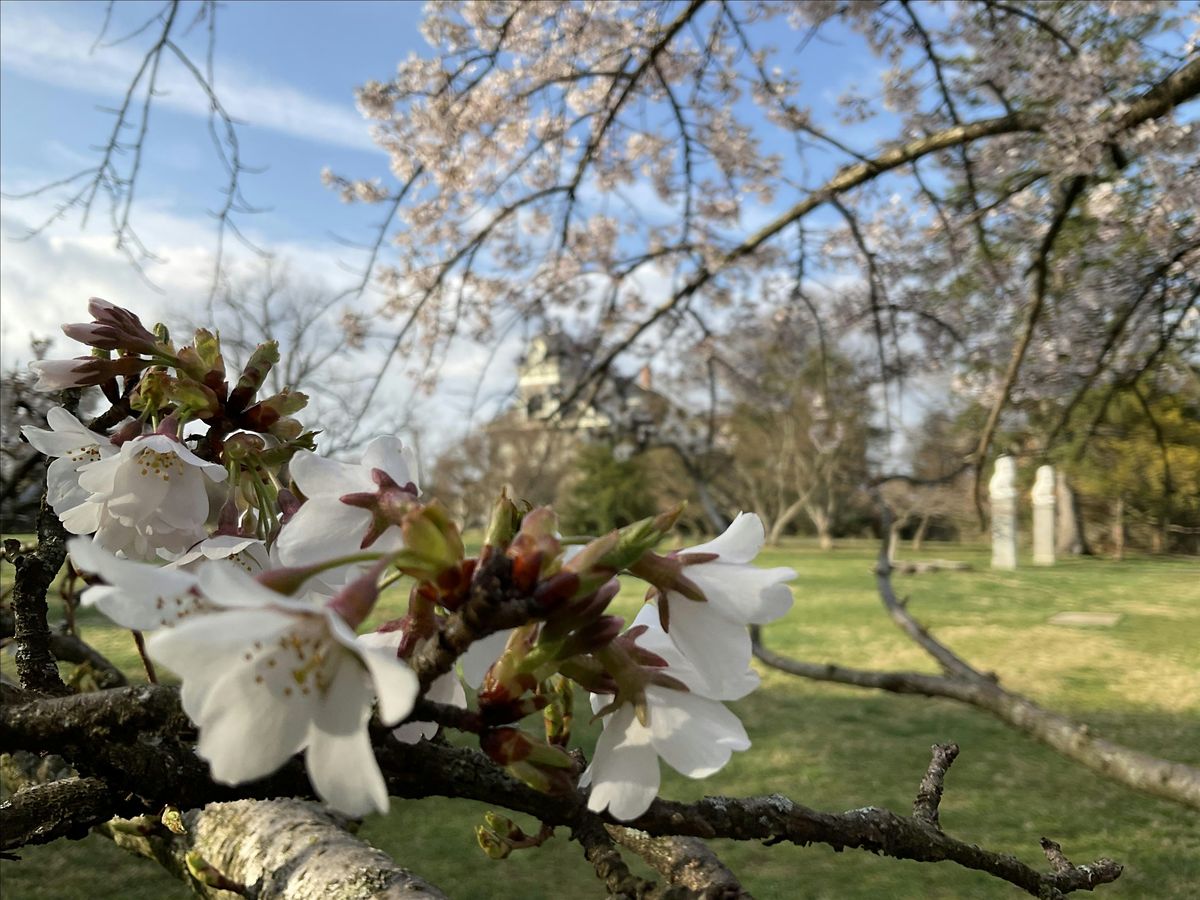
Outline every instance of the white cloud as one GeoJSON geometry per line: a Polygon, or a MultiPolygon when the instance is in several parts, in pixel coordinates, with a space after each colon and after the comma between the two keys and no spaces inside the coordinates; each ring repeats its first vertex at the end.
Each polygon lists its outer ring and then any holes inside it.
{"type": "MultiPolygon", "coordinates": [[[[144,49],[135,42],[91,50],[97,31],[67,24],[53,10],[67,11],[65,6],[6,3],[0,33],[0,57],[4,69],[41,82],[102,96],[110,106],[118,105],[142,60],[144,49]]],[[[368,127],[347,96],[345,104],[330,103],[278,82],[260,71],[237,63],[218,61],[215,74],[218,93],[232,116],[252,127],[261,127],[308,140],[366,150],[376,149],[368,134],[368,127]]],[[[207,117],[210,105],[194,79],[173,56],[163,56],[156,103],[181,112],[207,117]]]]}
{"type": "MultiPolygon", "coordinates": [[[[61,335],[60,324],[87,320],[87,298],[97,295],[133,310],[148,324],[198,316],[211,279],[213,226],[210,220],[180,218],[149,202],[141,210],[144,231],[155,235],[157,249],[166,261],[149,272],[159,290],[148,285],[113,246],[113,237],[98,224],[87,231],[62,226],[23,240],[12,239],[26,234],[42,211],[6,204],[0,214],[0,362],[4,369],[23,367],[31,359],[29,340],[31,336],[55,338],[50,354],[54,359],[85,354],[86,349],[61,335]]],[[[369,421],[403,422],[408,414],[421,430],[426,452],[434,452],[462,436],[469,424],[479,425],[503,403],[493,390],[499,386],[507,390],[515,381],[515,361],[524,343],[512,333],[492,359],[490,352],[468,341],[456,341],[441,372],[441,380],[432,395],[418,394],[398,360],[390,367],[376,399],[379,408],[369,421]],[[485,385],[476,393],[481,370],[490,364],[485,385]]],[[[332,242],[266,242],[256,235],[250,236],[287,264],[296,283],[329,285],[339,290],[354,278],[346,272],[345,248],[332,242]]],[[[381,350],[370,350],[340,359],[336,374],[339,379],[361,371],[364,387],[383,362],[381,350]]],[[[257,265],[256,259],[235,244],[230,248],[229,267],[236,273],[257,265]]],[[[363,308],[369,311],[378,298],[364,297],[363,308]]],[[[340,307],[331,312],[330,328],[335,326],[340,307]]],[[[321,444],[330,444],[335,436],[330,434],[321,444]]],[[[391,323],[381,323],[378,330],[386,331],[391,323]]]]}

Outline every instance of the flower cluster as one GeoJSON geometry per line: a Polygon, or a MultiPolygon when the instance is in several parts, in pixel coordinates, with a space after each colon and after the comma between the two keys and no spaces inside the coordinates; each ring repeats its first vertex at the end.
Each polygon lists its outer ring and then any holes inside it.
{"type": "Polygon", "coordinates": [[[70,557],[90,582],[81,599],[124,628],[153,632],[145,644],[149,656],[181,677],[181,705],[199,728],[196,750],[220,782],[237,783],[264,777],[301,752],[315,792],[332,806],[352,816],[387,810],[389,790],[373,752],[369,726],[373,713],[403,743],[430,739],[444,721],[477,734],[482,750],[511,773],[543,792],[590,786],[589,807],[629,821],[645,811],[659,790],[659,757],[685,775],[705,778],[750,744],[744,728],[723,704],[755,689],[746,625],[779,619],[791,606],[790,570],[753,567],[765,535],[757,516],[741,514],[724,535],[690,550],[657,553],[678,515],[678,509],[579,544],[564,545],[553,510],[521,508],[502,493],[478,555],[468,555],[462,536],[440,503],[420,495],[414,454],[394,437],[378,437],[355,463],[323,458],[292,415],[303,406],[303,396],[287,392],[255,400],[277,353],[271,344],[258,348],[231,387],[217,336],[200,329],[191,345],[176,347],[161,326],[150,332],[128,311],[94,299],[92,324],[66,326],[67,334],[95,346],[105,366],[39,363],[49,387],[100,386],[113,408],[89,428],[61,407],[49,412],[49,430],[25,427],[30,444],[50,458],[47,498],[71,533],[70,557]],[[604,729],[586,772],[568,752],[575,685],[587,691],[604,729]],[[406,614],[360,636],[383,590],[404,576],[410,585],[406,614]],[[650,584],[646,602],[630,627],[609,611],[625,573],[650,584]],[[540,712],[545,733],[527,731],[523,720],[540,712]],[[464,685],[476,692],[472,709],[464,685]]]}

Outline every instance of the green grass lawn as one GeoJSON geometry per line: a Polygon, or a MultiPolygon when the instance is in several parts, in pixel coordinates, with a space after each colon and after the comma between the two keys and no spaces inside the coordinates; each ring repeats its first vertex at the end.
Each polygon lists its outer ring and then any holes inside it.
{"type": "MultiPolygon", "coordinates": [[[[1036,841],[1043,835],[1058,840],[1077,863],[1108,854],[1126,865],[1120,881],[1099,891],[1112,898],[1194,898],[1200,881],[1200,815],[1098,778],[984,714],[949,701],[869,692],[765,672],[762,689],[734,705],[755,745],[706,782],[693,782],[664,767],[663,796],[685,800],[708,794],[746,795],[780,791],[813,808],[839,811],[874,804],[907,811],[933,742],[955,740],[963,751],[948,778],[941,822],[955,836],[1043,865],[1036,841]]],[[[960,654],[1045,705],[1085,721],[1099,734],[1157,755],[1200,766],[1200,565],[1194,560],[1069,560],[1051,568],[991,573],[983,548],[933,546],[927,556],[969,560],[975,569],[897,578],[898,593],[911,597],[911,609],[960,654]],[[1112,628],[1059,627],[1046,621],[1059,611],[1117,612],[1122,619],[1112,628]]],[[[391,816],[367,820],[360,834],[458,898],[547,898],[601,896],[601,888],[579,849],[562,831],[544,847],[492,863],[474,845],[473,828],[487,807],[470,801],[394,801],[391,816]]],[[[799,572],[794,611],[765,632],[771,648],[805,659],[863,667],[936,669],[883,615],[869,572],[875,547],[853,541],[828,554],[798,541],[763,555],[763,565],[793,565],[799,572]]],[[[718,842],[715,849],[759,898],[998,898],[1021,896],[1015,888],[948,863],[935,865],[881,859],[862,852],[718,842]]],[[[26,850],[22,862],[0,862],[4,900],[67,898],[183,898],[191,895],[151,863],[128,857],[99,837],[26,850]]],[[[86,612],[80,618],[83,635],[133,675],[141,671],[130,636],[86,612]]],[[[616,603],[632,615],[640,594],[629,586],[616,603]]],[[[582,725],[579,741],[590,752],[596,729],[582,725]]],[[[401,610],[402,593],[389,595],[385,616],[401,610]]]]}

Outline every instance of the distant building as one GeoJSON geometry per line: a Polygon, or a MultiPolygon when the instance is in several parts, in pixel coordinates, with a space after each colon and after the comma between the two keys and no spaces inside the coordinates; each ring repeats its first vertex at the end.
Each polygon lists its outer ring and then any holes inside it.
{"type": "Polygon", "coordinates": [[[643,367],[636,378],[610,374],[587,388],[565,409],[560,408],[564,400],[584,376],[592,360],[589,348],[563,333],[557,331],[534,336],[518,365],[517,399],[513,408],[493,421],[488,430],[494,435],[507,431],[547,432],[561,439],[569,435],[584,440],[607,440],[618,454],[628,456],[659,443],[678,440],[696,428],[691,416],[653,389],[651,372],[648,366],[643,367]]]}

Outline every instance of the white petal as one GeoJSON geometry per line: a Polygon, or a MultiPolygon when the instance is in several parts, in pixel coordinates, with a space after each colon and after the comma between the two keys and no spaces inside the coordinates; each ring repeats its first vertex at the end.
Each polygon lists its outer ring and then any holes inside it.
{"type": "Polygon", "coordinates": [[[244,653],[256,641],[271,645],[294,624],[291,616],[272,609],[233,610],[190,618],[173,628],[158,630],[146,640],[147,653],[153,660],[178,674],[183,681],[181,696],[184,710],[194,719],[199,715],[209,691],[229,667],[244,659],[244,653]]]}
{"type": "Polygon", "coordinates": [[[750,638],[745,626],[734,623],[713,611],[708,603],[698,603],[678,595],[670,595],[670,635],[675,644],[701,676],[701,685],[688,681],[691,688],[715,699],[733,699],[744,695],[758,683],[747,680],[752,652],[750,638]]]}
{"type": "Polygon", "coordinates": [[[95,604],[105,615],[123,627],[140,630],[150,630],[174,622],[194,609],[197,598],[193,591],[197,583],[195,578],[186,574],[115,557],[90,540],[75,537],[67,545],[76,567],[102,576],[112,586],[93,586],[84,591],[81,600],[85,605],[95,604]]]}
{"type": "Polygon", "coordinates": [[[270,605],[288,609],[295,601],[266,587],[239,567],[209,564],[198,568],[197,577],[200,588],[206,597],[216,604],[227,607],[261,607],[270,605]]]}
{"type": "Polygon", "coordinates": [[[439,727],[437,723],[433,722],[414,721],[405,723],[393,729],[392,734],[398,742],[409,744],[415,744],[423,740],[430,740],[437,734],[439,727]]]}
{"type": "Polygon", "coordinates": [[[180,475],[173,474],[169,483],[169,491],[157,512],[160,519],[170,526],[179,529],[189,529],[203,525],[208,517],[209,511],[209,501],[203,476],[194,469],[185,469],[180,475]]]}
{"type": "MultiPolygon", "coordinates": [[[[108,511],[128,525],[135,525],[154,514],[160,508],[170,489],[170,478],[174,475],[168,467],[166,474],[161,474],[149,465],[143,466],[141,458],[122,458],[120,467],[116,471],[107,505],[108,511]]],[[[148,455],[155,451],[141,450],[147,463],[154,458],[148,455]]]]}
{"type": "Polygon", "coordinates": [[[108,495],[112,493],[116,476],[125,461],[126,457],[122,454],[117,454],[85,465],[80,468],[79,482],[82,488],[94,494],[108,495]]]}
{"type": "Polygon", "coordinates": [[[747,749],[751,744],[739,719],[719,702],[688,693],[650,685],[646,690],[649,704],[649,726],[655,751],[673,768],[691,778],[704,778],[719,770],[727,763],[733,751],[747,749]]]}
{"type": "Polygon", "coordinates": [[[99,529],[101,508],[99,504],[89,502],[85,502],[61,512],[56,509],[65,529],[72,534],[82,535],[96,533],[99,529]]]}
{"type": "MultiPolygon", "coordinates": [[[[463,709],[467,708],[466,695],[457,673],[451,671],[437,678],[430,686],[425,696],[430,701],[451,705],[463,709]]],[[[422,739],[430,739],[436,735],[439,727],[436,722],[413,721],[401,725],[392,731],[396,739],[404,743],[416,743],[422,739]]]]}
{"type": "Polygon", "coordinates": [[[661,781],[657,756],[649,739],[649,732],[635,720],[633,706],[626,705],[609,717],[597,743],[590,769],[591,790],[588,800],[588,808],[596,813],[607,809],[613,817],[626,821],[633,819],[645,812],[656,796],[661,781]]]}
{"type": "Polygon", "coordinates": [[[412,448],[405,447],[404,443],[393,436],[379,436],[370,442],[362,456],[362,466],[369,471],[375,468],[383,469],[400,487],[410,482],[418,484],[418,476],[415,453],[412,448]]]}
{"type": "Polygon", "coordinates": [[[314,729],[309,739],[305,761],[309,777],[318,795],[332,808],[348,816],[359,817],[375,812],[386,813],[388,809],[388,796],[387,789],[372,749],[368,732],[365,727],[347,735],[334,736],[314,729]]]}
{"type": "Polygon", "coordinates": [[[367,510],[347,505],[332,497],[308,499],[281,530],[275,545],[284,565],[305,565],[359,552],[372,518],[367,510]]]}
{"type": "Polygon", "coordinates": [[[792,604],[792,594],[783,582],[796,578],[795,570],[788,568],[763,569],[751,566],[710,563],[685,568],[685,573],[702,591],[714,610],[736,622],[764,624],[779,618],[789,610],[792,604]]]}
{"type": "Polygon", "coordinates": [[[78,485],[78,473],[79,463],[67,456],[53,461],[47,469],[47,500],[60,516],[66,511],[88,500],[91,494],[78,485]]]}
{"type": "Polygon", "coordinates": [[[393,652],[362,648],[359,653],[367,665],[378,697],[380,719],[386,726],[401,721],[411,712],[419,692],[419,680],[407,663],[397,658],[393,652]]]}
{"type": "MultiPolygon", "coordinates": [[[[315,713],[314,726],[324,732],[337,735],[346,735],[362,728],[369,717],[372,705],[372,693],[366,669],[360,663],[358,658],[339,644],[331,641],[328,646],[328,653],[339,656],[332,681],[321,694],[315,713]]],[[[332,665],[327,663],[326,673],[332,669],[332,665]]]]}
{"type": "MultiPolygon", "coordinates": [[[[31,425],[22,426],[21,431],[30,444],[41,454],[52,457],[61,457],[85,447],[95,446],[100,443],[100,437],[93,433],[82,434],[78,431],[54,428],[52,423],[52,430],[41,429],[31,425]]],[[[77,420],[71,419],[78,426],[77,420]]]]}
{"type": "Polygon", "coordinates": [[[197,753],[210,763],[213,778],[219,782],[235,784],[265,776],[276,770],[291,756],[303,747],[307,739],[316,705],[315,694],[303,695],[296,691],[283,699],[264,682],[256,681],[256,667],[250,661],[233,664],[207,693],[196,720],[200,730],[197,753]]]}
{"type": "Polygon", "coordinates": [[[328,459],[308,451],[300,451],[295,454],[289,464],[288,470],[295,484],[307,498],[324,497],[339,497],[347,493],[372,492],[377,490],[368,470],[358,466],[328,459]]]}
{"type": "Polygon", "coordinates": [[[755,513],[740,513],[723,534],[706,543],[683,551],[689,553],[717,553],[723,563],[749,563],[759,554],[765,541],[765,532],[760,518],[755,513]]]}

